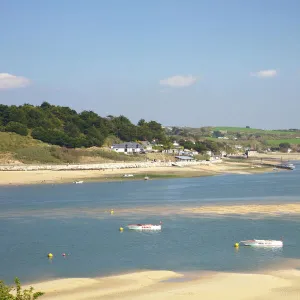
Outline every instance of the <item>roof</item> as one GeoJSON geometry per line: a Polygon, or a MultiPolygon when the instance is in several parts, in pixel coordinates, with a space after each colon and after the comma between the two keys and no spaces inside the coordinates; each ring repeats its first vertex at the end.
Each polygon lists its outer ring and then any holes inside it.
{"type": "Polygon", "coordinates": [[[128,142],[124,143],[118,144],[113,144],[112,147],[113,148],[139,148],[143,149],[143,146],[141,144],[133,142],[128,142]]]}
{"type": "Polygon", "coordinates": [[[182,160],[194,160],[194,158],[190,156],[176,156],[174,157],[182,160]]]}

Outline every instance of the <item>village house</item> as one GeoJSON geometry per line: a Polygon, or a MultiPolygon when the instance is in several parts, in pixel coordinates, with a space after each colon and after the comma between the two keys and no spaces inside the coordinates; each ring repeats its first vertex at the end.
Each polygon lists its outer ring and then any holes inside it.
{"type": "Polygon", "coordinates": [[[142,145],[138,143],[132,142],[126,142],[128,143],[114,144],[111,147],[111,149],[114,151],[120,153],[126,153],[130,154],[135,153],[144,153],[145,151],[142,145]]]}
{"type": "Polygon", "coordinates": [[[257,156],[258,152],[254,149],[247,149],[245,155],[246,153],[247,157],[250,157],[257,156]]]}
{"type": "Polygon", "coordinates": [[[153,146],[150,142],[146,141],[141,141],[140,143],[145,151],[150,152],[152,152],[153,148],[153,146]]]}
{"type": "Polygon", "coordinates": [[[181,156],[175,156],[176,160],[179,161],[194,161],[195,159],[193,157],[189,156],[183,156],[179,155],[181,156]]]}

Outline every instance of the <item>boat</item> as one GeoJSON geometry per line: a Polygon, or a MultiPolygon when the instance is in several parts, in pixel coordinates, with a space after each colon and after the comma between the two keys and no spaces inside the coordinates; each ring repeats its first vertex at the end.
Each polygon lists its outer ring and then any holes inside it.
{"type": "Polygon", "coordinates": [[[82,184],[84,182],[82,181],[76,181],[73,183],[78,184],[82,184]]]}
{"type": "Polygon", "coordinates": [[[281,163],[281,164],[275,166],[278,168],[293,170],[295,169],[295,165],[290,163],[286,163],[285,165],[285,163],[281,163]]]}
{"type": "Polygon", "coordinates": [[[252,239],[254,240],[249,240],[241,241],[240,240],[239,245],[247,246],[260,247],[281,247],[283,246],[283,242],[282,241],[274,240],[262,240],[252,239]]]}
{"type": "Polygon", "coordinates": [[[144,180],[149,180],[149,178],[150,177],[146,176],[145,175],[144,180]]]}
{"type": "Polygon", "coordinates": [[[149,224],[131,224],[127,225],[128,229],[133,230],[161,230],[161,224],[157,225],[149,224]]]}

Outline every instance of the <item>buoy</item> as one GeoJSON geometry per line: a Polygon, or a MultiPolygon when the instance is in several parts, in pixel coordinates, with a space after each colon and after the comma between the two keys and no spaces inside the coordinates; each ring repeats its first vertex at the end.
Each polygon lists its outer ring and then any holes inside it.
{"type": "Polygon", "coordinates": [[[238,248],[239,247],[239,243],[236,243],[235,242],[234,247],[238,248]]]}
{"type": "Polygon", "coordinates": [[[120,227],[119,230],[121,232],[123,232],[124,228],[122,227],[120,227]]]}
{"type": "Polygon", "coordinates": [[[63,255],[65,258],[66,254],[67,253],[62,253],[62,257],[63,255]]]}
{"type": "Polygon", "coordinates": [[[114,210],[111,210],[110,213],[111,215],[114,214],[114,210]]]}
{"type": "Polygon", "coordinates": [[[52,258],[53,256],[53,254],[52,253],[48,253],[48,258],[52,258]]]}

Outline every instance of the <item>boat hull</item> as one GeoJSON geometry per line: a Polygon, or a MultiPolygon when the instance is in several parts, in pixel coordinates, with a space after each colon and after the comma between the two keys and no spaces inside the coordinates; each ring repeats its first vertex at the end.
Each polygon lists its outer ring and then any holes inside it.
{"type": "Polygon", "coordinates": [[[281,247],[283,246],[283,242],[282,241],[270,240],[248,240],[244,241],[242,241],[238,244],[245,246],[258,247],[281,247]]]}
{"type": "Polygon", "coordinates": [[[127,226],[129,228],[127,229],[140,231],[145,230],[156,231],[161,230],[161,225],[144,224],[131,224],[127,226]]]}

